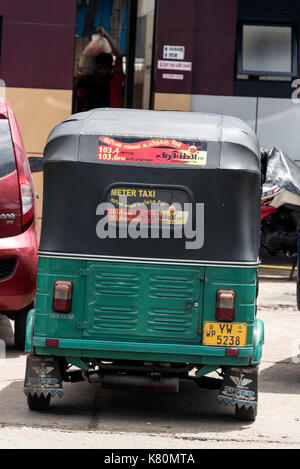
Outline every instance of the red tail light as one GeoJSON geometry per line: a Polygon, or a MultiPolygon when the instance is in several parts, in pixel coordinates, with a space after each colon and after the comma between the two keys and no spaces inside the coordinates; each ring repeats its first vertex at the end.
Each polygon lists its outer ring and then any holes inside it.
{"type": "Polygon", "coordinates": [[[33,218],[34,212],[34,202],[32,188],[31,184],[29,180],[24,173],[19,173],[19,180],[21,197],[22,211],[22,223],[23,229],[26,229],[31,222],[33,218]]]}
{"type": "Polygon", "coordinates": [[[225,355],[228,357],[234,357],[239,355],[239,349],[233,349],[230,348],[226,349],[225,355]]]}
{"type": "MultiPolygon", "coordinates": [[[[33,221],[35,212],[35,207],[34,188],[29,165],[25,151],[19,140],[20,143],[14,142],[14,148],[19,181],[20,191],[20,200],[22,212],[22,231],[25,231],[33,221]]],[[[21,139],[19,132],[15,131],[17,140],[21,139]]]]}
{"type": "Polygon", "coordinates": [[[46,339],[46,346],[49,347],[58,347],[59,343],[60,342],[56,339],[46,339]]]}
{"type": "Polygon", "coordinates": [[[68,281],[56,281],[54,289],[53,304],[52,308],[56,312],[68,313],[71,311],[72,301],[72,282],[68,281]]]}
{"type": "Polygon", "coordinates": [[[216,308],[216,312],[215,316],[218,321],[233,321],[234,319],[234,308],[235,292],[232,290],[221,290],[221,289],[217,291],[216,308]]]}

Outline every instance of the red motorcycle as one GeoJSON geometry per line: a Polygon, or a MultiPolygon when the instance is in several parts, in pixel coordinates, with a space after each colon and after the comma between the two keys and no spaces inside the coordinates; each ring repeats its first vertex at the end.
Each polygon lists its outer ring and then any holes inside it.
{"type": "Polygon", "coordinates": [[[277,185],[265,183],[263,189],[261,203],[261,218],[262,222],[261,229],[261,247],[265,249],[268,254],[273,255],[281,255],[291,257],[297,257],[297,245],[300,216],[300,195],[291,192],[285,188],[277,185]]]}

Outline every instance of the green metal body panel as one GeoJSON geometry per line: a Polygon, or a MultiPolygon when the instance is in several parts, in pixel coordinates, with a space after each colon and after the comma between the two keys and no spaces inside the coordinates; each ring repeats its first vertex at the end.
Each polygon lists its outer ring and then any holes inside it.
{"type": "Polygon", "coordinates": [[[163,361],[200,364],[206,365],[208,370],[228,365],[243,366],[258,364],[260,360],[263,337],[263,323],[255,320],[255,307],[257,268],[197,266],[146,264],[140,263],[109,262],[40,257],[39,262],[38,291],[35,311],[31,311],[28,317],[26,339],[26,351],[44,355],[55,355],[67,357],[69,363],[77,364],[82,357],[88,358],[163,361]],[[235,289],[235,322],[247,323],[247,345],[240,348],[238,357],[225,357],[225,347],[202,345],[203,321],[215,321],[216,293],[218,289],[235,289]],[[53,312],[52,307],[54,285],[56,280],[71,280],[73,284],[72,311],[68,314],[61,314],[53,312]],[[58,339],[59,347],[46,347],[46,338],[58,339]]]}

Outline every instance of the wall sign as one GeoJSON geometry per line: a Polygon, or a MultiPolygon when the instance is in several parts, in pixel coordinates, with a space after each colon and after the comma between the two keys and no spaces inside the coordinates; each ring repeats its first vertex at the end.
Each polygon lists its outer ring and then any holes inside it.
{"type": "Polygon", "coordinates": [[[165,59],[169,59],[184,60],[185,48],[184,46],[180,46],[164,45],[163,48],[163,58],[165,59]]]}
{"type": "Polygon", "coordinates": [[[158,60],[158,69],[171,70],[190,71],[192,70],[192,62],[175,61],[167,60],[158,60]]]}
{"type": "Polygon", "coordinates": [[[163,73],[162,78],[165,79],[179,80],[183,80],[184,79],[184,75],[182,74],[163,73]]]}

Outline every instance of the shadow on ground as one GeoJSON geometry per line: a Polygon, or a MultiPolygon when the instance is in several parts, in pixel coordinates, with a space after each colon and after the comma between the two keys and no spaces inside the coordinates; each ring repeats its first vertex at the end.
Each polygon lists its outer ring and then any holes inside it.
{"type": "Polygon", "coordinates": [[[184,382],[179,393],[174,394],[145,391],[126,391],[101,389],[97,386],[86,383],[68,383],[64,385],[65,394],[61,399],[56,397],[52,400],[48,414],[29,411],[27,407],[26,398],[23,392],[23,382],[18,381],[10,384],[0,392],[0,425],[36,427],[59,430],[94,431],[109,431],[127,433],[188,433],[210,432],[221,433],[236,430],[241,430],[252,424],[237,420],[234,415],[234,408],[222,405],[217,402],[217,392],[199,389],[193,383],[184,382]]]}
{"type": "Polygon", "coordinates": [[[300,394],[300,358],[299,363],[295,363],[292,361],[295,357],[284,360],[273,364],[269,367],[261,370],[259,376],[259,388],[260,392],[270,393],[289,394],[300,394]]]}
{"type": "MultiPolygon", "coordinates": [[[[27,406],[26,397],[23,392],[23,379],[7,382],[0,392],[0,425],[35,427],[68,431],[94,431],[132,433],[161,434],[184,434],[189,435],[201,433],[213,433],[223,437],[227,432],[238,431],[243,431],[255,424],[237,420],[234,415],[234,407],[226,407],[217,402],[217,391],[206,390],[199,388],[192,382],[182,381],[179,393],[162,393],[143,390],[133,391],[102,389],[97,385],[84,382],[76,383],[64,383],[64,396],[60,398],[53,398],[48,413],[31,412],[27,406]]],[[[259,378],[259,393],[285,394],[288,400],[300,392],[300,365],[286,360],[261,370],[259,378]]]]}

